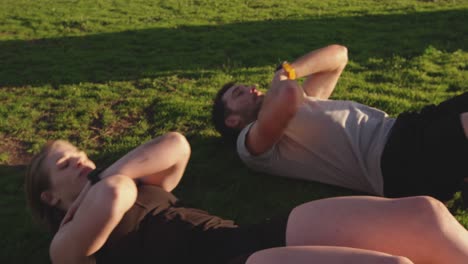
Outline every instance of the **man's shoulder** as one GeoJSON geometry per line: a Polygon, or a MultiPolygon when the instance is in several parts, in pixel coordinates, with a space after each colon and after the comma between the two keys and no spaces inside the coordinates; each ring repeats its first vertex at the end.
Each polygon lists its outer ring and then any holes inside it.
{"type": "Polygon", "coordinates": [[[255,121],[254,121],[243,128],[239,134],[237,138],[236,147],[238,154],[242,156],[243,155],[247,155],[245,154],[251,155],[247,148],[246,144],[247,142],[247,137],[252,126],[254,125],[255,121]]]}
{"type": "Polygon", "coordinates": [[[264,160],[270,156],[271,156],[275,148],[276,143],[270,148],[267,150],[261,153],[257,154],[252,153],[247,144],[248,143],[247,138],[251,129],[254,125],[255,121],[243,128],[238,137],[236,146],[237,152],[242,160],[246,162],[250,160],[264,160]]]}

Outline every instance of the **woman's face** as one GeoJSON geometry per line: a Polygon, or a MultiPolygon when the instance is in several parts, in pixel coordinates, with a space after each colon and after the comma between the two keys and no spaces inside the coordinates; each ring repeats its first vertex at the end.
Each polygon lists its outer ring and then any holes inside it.
{"type": "Polygon", "coordinates": [[[45,160],[45,165],[49,175],[51,187],[48,191],[51,199],[49,202],[50,204],[57,205],[63,209],[67,209],[77,197],[87,182],[87,175],[96,168],[95,164],[89,159],[85,153],[66,141],[57,141],[52,147],[45,160]]]}

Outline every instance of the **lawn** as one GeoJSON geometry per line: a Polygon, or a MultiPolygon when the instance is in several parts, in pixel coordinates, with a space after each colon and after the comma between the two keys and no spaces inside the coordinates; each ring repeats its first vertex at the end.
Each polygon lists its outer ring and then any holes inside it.
{"type": "MultiPolygon", "coordinates": [[[[219,87],[230,81],[257,83],[265,92],[276,64],[284,60],[291,60],[311,50],[333,43],[343,44],[349,49],[349,63],[333,95],[332,99],[350,99],[382,109],[394,116],[403,111],[417,109],[426,104],[439,102],[468,90],[468,0],[360,0],[298,0],[294,1],[274,0],[186,0],[144,1],[100,0],[66,1],[0,0],[0,204],[3,209],[0,215],[0,263],[48,263],[47,249],[50,237],[33,224],[28,215],[22,190],[22,179],[27,161],[49,139],[67,139],[84,149],[99,163],[107,165],[124,153],[145,141],[169,131],[179,131],[186,135],[192,147],[192,155],[185,177],[174,193],[192,204],[224,217],[247,223],[284,211],[301,202],[330,196],[355,194],[350,191],[321,184],[289,180],[253,172],[244,167],[232,149],[224,144],[210,122],[211,101],[219,87]]],[[[468,228],[468,212],[459,208],[458,194],[447,205],[464,226],[468,228]]]]}

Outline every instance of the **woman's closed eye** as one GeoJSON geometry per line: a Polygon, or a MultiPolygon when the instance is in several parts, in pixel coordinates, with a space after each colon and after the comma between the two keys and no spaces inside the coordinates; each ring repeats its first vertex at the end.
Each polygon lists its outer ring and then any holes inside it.
{"type": "Polygon", "coordinates": [[[59,170],[62,170],[68,168],[70,164],[72,156],[68,154],[64,154],[57,160],[56,165],[59,170]]]}
{"type": "Polygon", "coordinates": [[[64,159],[60,159],[57,163],[57,167],[60,171],[61,170],[68,168],[68,167],[70,163],[68,158],[64,159]]]}

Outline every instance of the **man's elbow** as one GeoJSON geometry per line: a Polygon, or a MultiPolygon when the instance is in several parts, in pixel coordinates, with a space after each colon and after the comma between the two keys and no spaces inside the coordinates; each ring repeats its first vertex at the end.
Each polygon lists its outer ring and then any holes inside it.
{"type": "Polygon", "coordinates": [[[348,61],[348,51],[347,47],[342,45],[336,44],[332,45],[332,46],[335,52],[334,51],[337,61],[339,62],[340,68],[344,68],[346,65],[348,61]]]}
{"type": "Polygon", "coordinates": [[[346,46],[338,44],[332,44],[327,47],[327,49],[331,52],[329,53],[332,57],[332,58],[336,63],[338,69],[343,69],[346,65],[348,61],[348,50],[346,46]]]}

